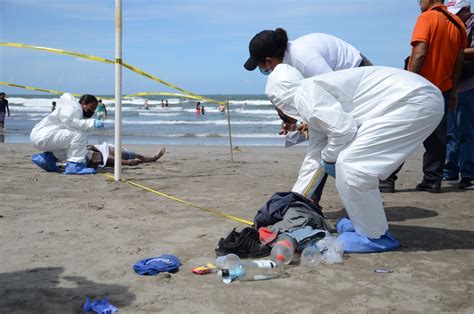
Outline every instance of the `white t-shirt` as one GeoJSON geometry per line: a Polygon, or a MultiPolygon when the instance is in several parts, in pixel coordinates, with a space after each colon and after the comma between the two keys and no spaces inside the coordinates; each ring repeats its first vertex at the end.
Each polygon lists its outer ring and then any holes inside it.
{"type": "Polygon", "coordinates": [[[300,37],[293,41],[289,41],[284,56],[283,63],[288,64],[298,69],[303,75],[306,78],[334,71],[358,67],[362,61],[362,57],[360,53],[356,48],[344,41],[336,37],[327,34],[319,33],[314,33],[300,37]]]}
{"type": "Polygon", "coordinates": [[[98,149],[102,155],[102,158],[103,162],[99,167],[103,168],[104,167],[105,167],[107,160],[109,156],[109,146],[114,146],[111,144],[106,143],[108,142],[103,142],[103,144],[95,145],[94,145],[96,149],[98,149]]]}

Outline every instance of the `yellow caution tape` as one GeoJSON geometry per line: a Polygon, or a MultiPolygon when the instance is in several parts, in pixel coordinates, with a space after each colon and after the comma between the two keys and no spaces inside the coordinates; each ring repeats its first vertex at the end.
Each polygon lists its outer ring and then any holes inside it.
{"type": "Polygon", "coordinates": [[[156,96],[154,95],[161,96],[177,97],[193,99],[199,100],[202,100],[202,98],[191,95],[183,94],[172,93],[166,92],[139,92],[137,93],[129,94],[123,97],[134,97],[141,96],[139,97],[146,96],[156,96]]]}
{"type": "MultiPolygon", "coordinates": [[[[47,89],[29,86],[12,83],[0,81],[0,85],[3,85],[13,87],[26,89],[30,90],[43,92],[48,93],[61,95],[68,92],[47,89]]],[[[110,100],[114,100],[114,98],[98,96],[98,98],[103,99],[110,100]]],[[[81,94],[73,93],[68,93],[78,98],[82,96],[81,94]]]]}
{"type": "MultiPolygon", "coordinates": [[[[214,214],[220,216],[231,219],[235,221],[243,223],[252,226],[253,222],[234,216],[223,213],[216,210],[207,208],[197,205],[191,203],[177,198],[167,194],[163,193],[142,185],[129,180],[120,180],[127,183],[133,186],[138,187],[142,189],[167,198],[177,202],[181,203],[200,209],[214,214]]],[[[102,175],[114,181],[115,177],[109,174],[105,173],[102,175]]]]}
{"type": "Polygon", "coordinates": [[[178,90],[186,94],[191,95],[199,99],[217,103],[220,104],[225,102],[222,102],[198,95],[176,86],[172,84],[158,78],[138,68],[126,63],[121,59],[117,58],[115,61],[108,59],[96,56],[54,48],[53,48],[16,43],[6,42],[0,42],[0,46],[40,50],[58,54],[72,56],[105,63],[112,64],[118,63],[132,71],[145,77],[174,89],[178,90]]]}
{"type": "Polygon", "coordinates": [[[122,62],[122,66],[123,66],[138,74],[139,74],[159,83],[163,84],[167,86],[180,91],[184,93],[195,97],[195,99],[199,99],[220,104],[224,104],[224,102],[222,101],[218,101],[213,99],[198,95],[178,87],[174,85],[160,79],[135,67],[124,62],[122,62]]]}
{"type": "MultiPolygon", "coordinates": [[[[123,98],[154,95],[163,96],[176,97],[192,99],[203,100],[199,97],[185,94],[172,93],[166,92],[139,92],[123,96],[123,98]]],[[[60,95],[68,92],[47,89],[29,86],[14,83],[6,82],[1,82],[0,80],[0,85],[2,85],[20,88],[48,93],[54,94],[58,94],[60,95]]],[[[116,98],[97,96],[97,98],[114,101],[116,98]]],[[[82,94],[73,93],[69,93],[79,98],[82,94]]]]}
{"type": "Polygon", "coordinates": [[[25,44],[6,42],[0,42],[0,46],[31,49],[45,51],[53,53],[65,55],[82,58],[95,61],[100,62],[111,64],[115,64],[115,61],[100,57],[76,52],[66,51],[61,49],[51,48],[39,46],[34,46],[25,44]]]}
{"type": "MultiPolygon", "coordinates": [[[[52,90],[34,87],[17,84],[13,83],[5,82],[0,82],[0,85],[4,85],[14,87],[26,89],[30,90],[43,92],[47,93],[58,94],[63,94],[66,92],[56,90],[52,90]]],[[[77,97],[79,97],[82,95],[78,94],[72,93],[71,94],[77,97]]]]}

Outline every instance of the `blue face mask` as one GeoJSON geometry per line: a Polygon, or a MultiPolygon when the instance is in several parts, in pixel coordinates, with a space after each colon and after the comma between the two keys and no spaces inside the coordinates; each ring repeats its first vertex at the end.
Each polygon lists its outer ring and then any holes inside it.
{"type": "Polygon", "coordinates": [[[267,76],[271,74],[272,70],[270,68],[264,69],[263,70],[260,66],[259,68],[260,72],[264,75],[267,76]]]}

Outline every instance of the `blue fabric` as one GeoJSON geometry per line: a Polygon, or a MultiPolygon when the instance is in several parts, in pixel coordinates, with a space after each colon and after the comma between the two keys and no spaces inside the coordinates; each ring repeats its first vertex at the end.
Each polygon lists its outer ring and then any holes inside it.
{"type": "Polygon", "coordinates": [[[328,175],[334,177],[335,179],[336,174],[335,163],[327,163],[323,160],[321,159],[320,163],[323,168],[328,175]]]}
{"type": "Polygon", "coordinates": [[[164,254],[159,256],[141,260],[135,264],[134,264],[133,268],[135,272],[141,275],[155,275],[161,272],[172,272],[177,271],[181,263],[177,257],[173,255],[168,254],[164,254]]]}
{"type": "Polygon", "coordinates": [[[301,243],[311,239],[322,238],[326,237],[326,231],[319,229],[314,229],[310,226],[306,226],[306,227],[295,230],[295,231],[283,233],[294,239],[297,243],[301,243]]]}
{"type": "Polygon", "coordinates": [[[254,219],[254,223],[257,230],[261,227],[264,226],[272,225],[282,220],[288,208],[292,206],[292,205],[303,206],[310,210],[314,211],[323,217],[324,216],[319,206],[317,206],[309,199],[300,194],[293,192],[279,192],[272,195],[271,197],[263,207],[259,209],[254,219]]]}
{"type": "Polygon", "coordinates": [[[456,111],[448,113],[447,148],[447,162],[443,172],[443,176],[448,179],[457,179],[459,171],[462,178],[469,178],[474,179],[474,89],[458,94],[458,101],[456,111]]]}
{"type": "Polygon", "coordinates": [[[56,164],[57,160],[57,158],[50,152],[43,152],[45,153],[37,154],[33,154],[31,159],[33,163],[34,163],[44,170],[48,172],[59,172],[60,170],[56,164]]]}
{"type": "Polygon", "coordinates": [[[447,133],[446,156],[446,163],[443,172],[443,178],[450,180],[458,180],[459,168],[459,138],[458,129],[456,125],[456,121],[455,112],[447,112],[447,133]]]}
{"type": "Polygon", "coordinates": [[[336,224],[336,229],[339,234],[340,234],[344,232],[355,232],[355,230],[353,226],[351,221],[347,218],[341,218],[336,224]]]}
{"type": "Polygon", "coordinates": [[[65,169],[64,174],[72,174],[81,175],[96,174],[96,170],[92,168],[87,168],[87,167],[86,163],[67,162],[65,169]]]}
{"type": "Polygon", "coordinates": [[[397,249],[400,245],[399,241],[394,238],[388,231],[382,236],[378,239],[371,239],[356,233],[351,221],[347,218],[343,218],[336,223],[336,227],[337,231],[341,235],[337,238],[343,243],[344,252],[351,253],[367,253],[382,252],[389,251],[397,249]]]}
{"type": "Polygon", "coordinates": [[[88,312],[94,311],[95,313],[102,314],[111,314],[117,312],[118,310],[116,307],[109,303],[107,299],[92,301],[88,298],[87,298],[85,304],[84,302],[83,311],[87,313],[88,312]]]}
{"type": "Polygon", "coordinates": [[[398,248],[400,244],[388,231],[382,236],[378,239],[371,239],[361,235],[355,232],[348,231],[341,234],[338,238],[342,243],[343,245],[344,252],[351,253],[369,253],[382,252],[394,250],[398,248]]]}
{"type": "Polygon", "coordinates": [[[94,121],[94,127],[97,128],[104,128],[104,122],[102,120],[96,119],[94,121]]]}
{"type": "Polygon", "coordinates": [[[296,248],[299,253],[306,247],[311,245],[320,239],[326,237],[327,233],[325,230],[318,229],[314,229],[310,226],[306,226],[306,227],[295,230],[291,232],[282,233],[288,236],[294,240],[298,244],[296,248]]]}

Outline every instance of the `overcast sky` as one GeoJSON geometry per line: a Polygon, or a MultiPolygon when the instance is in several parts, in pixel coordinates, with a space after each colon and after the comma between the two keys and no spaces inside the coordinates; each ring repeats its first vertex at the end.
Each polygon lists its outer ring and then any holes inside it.
{"type": "MultiPolygon", "coordinates": [[[[352,44],[376,64],[402,68],[404,58],[410,53],[410,39],[412,30],[419,12],[418,0],[326,0],[281,1],[275,0],[123,0],[123,60],[175,85],[199,94],[264,94],[265,77],[257,71],[249,72],[242,67],[248,55],[248,42],[260,30],[282,27],[287,30],[290,40],[312,32],[322,32],[337,36],[352,44]]],[[[0,41],[30,44],[80,52],[114,59],[114,0],[0,0],[0,41]]],[[[0,47],[0,80],[19,84],[80,93],[114,94],[114,66],[39,51],[5,47],[0,47]]],[[[146,91],[168,91],[172,90],[124,69],[123,93],[146,91]]],[[[32,92],[0,86],[0,90],[13,94],[32,92]]]]}

